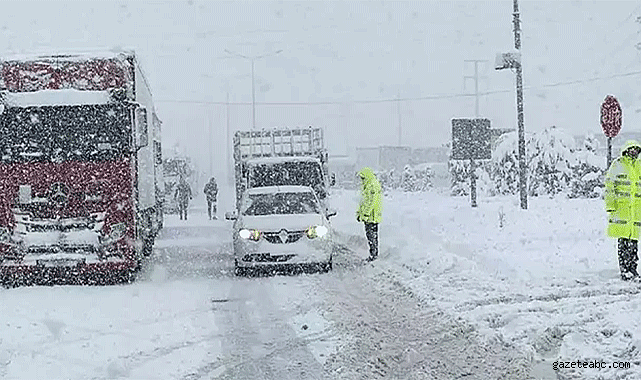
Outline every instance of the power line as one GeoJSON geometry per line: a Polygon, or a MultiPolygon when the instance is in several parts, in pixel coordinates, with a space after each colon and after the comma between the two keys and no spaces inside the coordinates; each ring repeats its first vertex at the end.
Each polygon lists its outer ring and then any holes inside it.
{"type": "MultiPolygon", "coordinates": [[[[438,100],[471,97],[475,97],[477,94],[461,93],[454,94],[444,94],[419,97],[394,98],[365,100],[331,101],[303,102],[256,102],[255,105],[261,105],[272,106],[277,105],[288,106],[321,105],[358,104],[370,104],[400,102],[411,101],[438,100]]],[[[585,79],[546,84],[538,86],[524,86],[524,90],[534,90],[544,88],[549,88],[589,83],[604,80],[640,75],[641,71],[627,72],[629,73],[614,74],[609,76],[589,78],[585,79]]],[[[211,105],[227,105],[228,103],[224,101],[184,100],[160,99],[154,101],[157,103],[194,104],[211,105]]],[[[479,92],[479,95],[491,95],[505,93],[512,93],[514,89],[498,90],[479,92]]],[[[253,102],[234,102],[228,104],[235,105],[244,105],[251,106],[253,102]]]]}

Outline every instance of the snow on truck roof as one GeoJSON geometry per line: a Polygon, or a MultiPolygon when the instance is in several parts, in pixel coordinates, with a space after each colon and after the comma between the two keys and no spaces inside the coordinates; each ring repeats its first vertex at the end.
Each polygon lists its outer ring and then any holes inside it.
{"type": "Polygon", "coordinates": [[[42,59],[47,59],[60,58],[66,61],[79,60],[98,59],[117,58],[119,57],[135,55],[134,50],[116,47],[117,48],[108,49],[102,48],[75,50],[74,49],[57,52],[47,51],[37,52],[15,53],[2,56],[2,61],[30,61],[42,59]]]}
{"type": "Polygon", "coordinates": [[[288,185],[286,186],[275,186],[257,187],[248,189],[247,192],[249,194],[262,194],[285,193],[294,193],[313,192],[312,188],[308,186],[296,185],[288,185]]]}
{"type": "Polygon", "coordinates": [[[108,91],[84,91],[72,89],[64,89],[60,90],[43,90],[32,92],[24,92],[20,93],[6,92],[2,95],[7,106],[21,107],[55,105],[77,105],[100,104],[106,104],[110,102],[111,98],[108,91]]]}
{"type": "Polygon", "coordinates": [[[279,156],[275,157],[263,157],[246,159],[247,164],[275,164],[287,162],[295,162],[308,161],[321,162],[318,158],[314,156],[279,156]]]}

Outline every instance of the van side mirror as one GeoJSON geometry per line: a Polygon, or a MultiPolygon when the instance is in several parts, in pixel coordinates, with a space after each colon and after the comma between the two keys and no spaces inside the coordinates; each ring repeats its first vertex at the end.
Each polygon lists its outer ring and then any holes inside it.
{"type": "Polygon", "coordinates": [[[136,145],[139,149],[148,145],[148,131],[147,112],[144,107],[140,107],[135,109],[135,128],[136,145]]]}

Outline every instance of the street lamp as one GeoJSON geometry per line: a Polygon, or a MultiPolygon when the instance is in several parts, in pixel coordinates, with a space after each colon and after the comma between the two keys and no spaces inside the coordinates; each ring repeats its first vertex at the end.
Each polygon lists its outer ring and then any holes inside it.
{"type": "Polygon", "coordinates": [[[525,141],[523,107],[523,96],[522,73],[521,56],[520,52],[521,46],[521,34],[518,3],[518,0],[513,0],[513,9],[514,39],[516,52],[500,53],[496,55],[495,69],[500,70],[508,68],[512,68],[516,69],[516,85],[518,129],[518,145],[520,201],[522,209],[527,209],[526,163],[525,154],[525,141]]]}
{"type": "Polygon", "coordinates": [[[272,56],[274,56],[281,53],[284,50],[279,50],[275,52],[269,54],[265,54],[257,56],[248,56],[233,52],[226,49],[224,51],[229,54],[237,57],[245,59],[250,60],[251,64],[252,88],[252,128],[254,129],[256,128],[255,113],[255,85],[254,68],[254,64],[255,60],[272,56]]]}

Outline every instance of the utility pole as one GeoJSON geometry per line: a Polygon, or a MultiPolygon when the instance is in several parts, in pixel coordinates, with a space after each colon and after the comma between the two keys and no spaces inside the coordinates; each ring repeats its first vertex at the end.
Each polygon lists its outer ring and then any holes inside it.
{"type": "Polygon", "coordinates": [[[230,110],[229,95],[229,91],[227,91],[226,96],[226,148],[227,146],[226,153],[226,169],[228,184],[233,184],[232,177],[232,164],[231,162],[232,150],[231,148],[233,144],[231,135],[230,126],[230,110]]]}
{"type": "MultiPolygon", "coordinates": [[[[487,60],[465,60],[464,62],[469,62],[474,63],[474,76],[464,76],[464,84],[466,79],[473,79],[475,84],[475,117],[478,118],[480,117],[479,110],[479,77],[478,64],[487,62],[487,60]]],[[[472,207],[477,207],[476,176],[475,169],[476,171],[476,163],[472,157],[470,160],[470,179],[471,195],[470,193],[472,207]]]]}
{"type": "Polygon", "coordinates": [[[251,60],[251,69],[252,89],[252,127],[255,131],[256,128],[255,109],[255,84],[254,67],[255,59],[257,58],[252,57],[251,60]]]}
{"type": "MultiPolygon", "coordinates": [[[[520,193],[521,209],[527,209],[526,163],[525,152],[525,139],[524,126],[523,103],[522,64],[520,59],[516,67],[517,104],[518,122],[518,147],[520,174],[520,193]]],[[[518,0],[514,0],[513,5],[513,15],[515,48],[520,56],[521,46],[521,34],[519,13],[518,0]]]]}
{"type": "Polygon", "coordinates": [[[232,52],[226,49],[224,51],[229,54],[234,56],[248,60],[251,62],[251,67],[252,89],[252,129],[256,130],[255,111],[255,80],[254,71],[255,61],[258,59],[274,56],[279,54],[284,50],[279,50],[273,53],[256,56],[246,56],[238,53],[232,52]]]}
{"type": "Polygon", "coordinates": [[[514,45],[517,52],[500,53],[496,55],[495,70],[512,69],[516,69],[516,97],[518,125],[518,149],[519,171],[519,179],[520,201],[522,209],[527,209],[527,185],[525,147],[525,140],[523,108],[523,85],[521,55],[521,33],[518,0],[513,0],[514,45]]]}
{"type": "Polygon", "coordinates": [[[469,79],[473,79],[475,84],[475,115],[477,118],[480,117],[479,110],[479,99],[480,95],[479,90],[479,78],[486,78],[486,76],[479,76],[478,63],[487,63],[487,60],[466,60],[463,62],[470,63],[474,63],[474,76],[464,76],[465,80],[469,79]]]}
{"type": "MultiPolygon", "coordinates": [[[[206,145],[209,152],[209,170],[210,176],[213,176],[213,152],[212,145],[213,139],[212,122],[212,118],[209,114],[209,112],[206,112],[206,116],[205,121],[207,123],[208,133],[208,137],[209,137],[208,141],[206,145]]],[[[207,109],[210,107],[205,107],[206,111],[210,111],[207,109]]]]}
{"type": "Polygon", "coordinates": [[[400,89],[397,93],[397,104],[398,124],[398,147],[402,146],[402,127],[401,120],[400,101],[400,89]]]}

